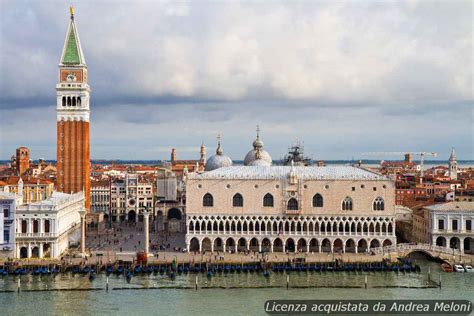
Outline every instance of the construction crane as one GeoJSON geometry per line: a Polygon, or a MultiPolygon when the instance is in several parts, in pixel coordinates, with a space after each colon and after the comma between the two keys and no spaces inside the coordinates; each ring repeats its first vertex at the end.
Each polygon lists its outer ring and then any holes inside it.
{"type": "Polygon", "coordinates": [[[420,176],[423,177],[424,164],[425,156],[428,156],[437,157],[438,154],[435,152],[411,152],[408,151],[404,152],[370,152],[362,153],[362,155],[371,156],[385,156],[406,155],[405,156],[409,155],[411,161],[411,156],[415,155],[420,156],[420,176]]]}

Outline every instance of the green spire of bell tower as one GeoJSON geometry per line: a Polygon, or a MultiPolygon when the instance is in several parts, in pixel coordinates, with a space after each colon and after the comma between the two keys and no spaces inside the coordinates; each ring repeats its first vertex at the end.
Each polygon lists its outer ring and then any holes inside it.
{"type": "Polygon", "coordinates": [[[68,34],[67,32],[65,43],[61,60],[61,64],[68,65],[82,65],[86,63],[83,56],[78,34],[76,28],[74,17],[74,9],[72,6],[70,9],[71,17],[68,29],[68,34]]]}

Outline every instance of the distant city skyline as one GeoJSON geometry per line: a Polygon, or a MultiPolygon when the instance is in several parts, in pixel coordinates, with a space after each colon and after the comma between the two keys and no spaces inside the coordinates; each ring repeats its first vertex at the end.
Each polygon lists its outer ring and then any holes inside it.
{"type": "MultiPolygon", "coordinates": [[[[91,89],[91,159],[168,160],[173,146],[178,152],[178,159],[198,158],[200,143],[206,143],[208,156],[215,152],[217,134],[221,133],[224,152],[235,160],[242,160],[255,138],[255,125],[260,125],[265,148],[275,160],[281,159],[295,138],[305,143],[305,155],[317,160],[362,158],[361,153],[379,151],[433,151],[438,153],[438,160],[447,161],[453,146],[459,160],[474,159],[474,138],[472,79],[472,3],[468,1],[450,2],[350,2],[329,2],[287,4],[280,2],[248,4],[228,3],[91,3],[75,3],[77,24],[88,67],[91,89]]],[[[61,2],[34,3],[3,1],[0,23],[0,160],[8,160],[18,146],[29,146],[32,158],[56,159],[56,137],[55,88],[59,61],[69,18],[68,4],[61,2]]],[[[396,159],[389,156],[374,159],[396,159]]]]}

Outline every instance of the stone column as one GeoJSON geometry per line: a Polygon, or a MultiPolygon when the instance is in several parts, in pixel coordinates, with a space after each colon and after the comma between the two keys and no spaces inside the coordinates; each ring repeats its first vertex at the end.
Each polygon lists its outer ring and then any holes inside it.
{"type": "Polygon", "coordinates": [[[81,243],[80,241],[81,247],[81,254],[85,254],[86,233],[85,221],[85,217],[86,213],[84,209],[81,209],[79,212],[81,220],[81,243]]]}
{"type": "Polygon", "coordinates": [[[43,258],[43,243],[40,243],[38,247],[39,251],[39,258],[43,258]]]}
{"type": "Polygon", "coordinates": [[[148,254],[149,250],[149,217],[150,213],[146,210],[143,212],[144,220],[144,232],[145,240],[144,244],[145,250],[144,249],[145,254],[148,254]]]}

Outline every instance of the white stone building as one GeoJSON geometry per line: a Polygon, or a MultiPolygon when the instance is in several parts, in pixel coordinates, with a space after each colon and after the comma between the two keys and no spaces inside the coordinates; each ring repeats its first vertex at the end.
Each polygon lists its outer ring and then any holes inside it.
{"type": "Polygon", "coordinates": [[[99,213],[108,214],[110,207],[110,185],[109,181],[105,180],[99,181],[91,181],[91,213],[99,213]]]}
{"type": "Polygon", "coordinates": [[[258,152],[264,145],[254,141],[254,150],[246,156],[246,166],[223,167],[208,172],[188,174],[186,185],[186,222],[187,226],[186,243],[188,250],[236,251],[251,250],[258,251],[351,252],[366,252],[369,248],[396,243],[395,230],[395,182],[386,177],[364,169],[350,166],[271,166],[271,158],[258,152]],[[248,155],[255,156],[256,162],[248,155]]]}
{"type": "Polygon", "coordinates": [[[22,197],[18,198],[15,193],[8,193],[0,192],[0,253],[0,257],[8,257],[13,256],[15,247],[15,210],[17,203],[21,203],[22,197]]]}
{"type": "Polygon", "coordinates": [[[429,241],[434,245],[458,249],[462,252],[469,253],[474,253],[474,232],[473,228],[474,218],[474,202],[448,202],[450,203],[439,204],[425,207],[424,212],[424,216],[426,220],[426,230],[428,233],[429,241]]]}
{"type": "Polygon", "coordinates": [[[54,192],[52,196],[45,200],[17,206],[16,211],[15,223],[16,229],[16,256],[19,258],[39,258],[48,257],[55,258],[59,256],[68,249],[70,242],[77,242],[80,238],[80,218],[79,211],[84,210],[84,205],[85,201],[83,192],[68,194],[58,192],[54,192]]]}

